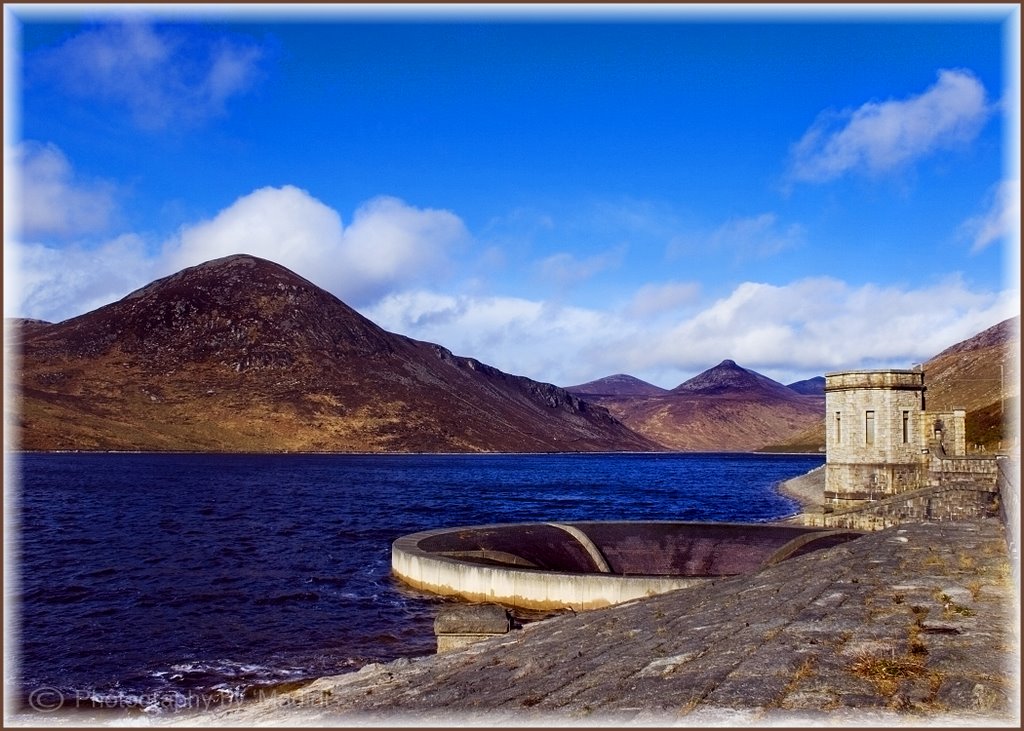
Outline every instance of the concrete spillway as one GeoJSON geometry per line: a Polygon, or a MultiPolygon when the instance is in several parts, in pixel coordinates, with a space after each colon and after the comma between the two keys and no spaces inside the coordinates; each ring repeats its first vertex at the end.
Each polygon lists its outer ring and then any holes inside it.
{"type": "Polygon", "coordinates": [[[395,541],[392,547],[392,570],[400,580],[418,589],[446,596],[534,609],[590,609],[705,583],[720,577],[752,572],[796,555],[826,548],[860,537],[862,532],[767,524],[660,522],[594,522],[503,524],[438,529],[407,535],[395,541]]]}

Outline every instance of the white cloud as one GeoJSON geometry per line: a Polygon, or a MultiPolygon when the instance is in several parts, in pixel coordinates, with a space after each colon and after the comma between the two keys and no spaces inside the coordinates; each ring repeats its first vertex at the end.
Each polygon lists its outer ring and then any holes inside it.
{"type": "Polygon", "coordinates": [[[591,372],[595,365],[593,348],[617,337],[621,323],[618,318],[599,311],[513,297],[449,295],[426,291],[410,291],[389,296],[374,306],[363,310],[365,315],[386,329],[445,346],[458,355],[473,357],[508,372],[562,385],[572,385],[579,374],[591,372]]]}
{"type": "Polygon", "coordinates": [[[1020,233],[1020,180],[1005,180],[1000,183],[990,195],[987,209],[982,213],[967,220],[961,227],[961,234],[972,241],[971,252],[978,252],[1003,238],[1011,238],[1020,233]]]}
{"type": "Polygon", "coordinates": [[[31,59],[33,73],[55,80],[72,96],[103,99],[127,108],[136,124],[145,129],[158,130],[183,123],[193,124],[223,112],[228,99],[247,90],[256,79],[261,51],[259,47],[194,33],[180,34],[168,29],[158,29],[139,21],[109,24],[79,34],[31,59]]]}
{"type": "Polygon", "coordinates": [[[209,220],[185,227],[176,238],[167,244],[164,256],[172,271],[231,254],[246,253],[274,260],[297,271],[322,274],[318,268],[326,252],[340,250],[343,233],[342,219],[337,212],[298,188],[285,186],[281,188],[265,187],[243,196],[209,220]]]}
{"type": "Polygon", "coordinates": [[[160,276],[157,263],[147,254],[143,240],[134,234],[126,234],[95,247],[76,245],[58,248],[36,243],[22,244],[10,241],[5,244],[4,310],[7,316],[25,316],[55,322],[87,312],[109,303],[160,276]]]}
{"type": "Polygon", "coordinates": [[[222,256],[246,252],[282,264],[356,307],[367,305],[390,292],[404,290],[422,283],[436,284],[446,276],[453,255],[468,235],[460,219],[448,211],[414,208],[395,198],[379,197],[364,203],[355,211],[352,223],[346,228],[337,212],[298,187],[287,186],[280,188],[262,188],[242,197],[212,218],[186,227],[151,254],[140,237],[129,234],[97,246],[75,245],[60,248],[36,243],[7,242],[4,253],[20,262],[14,267],[21,285],[11,282],[18,294],[4,298],[8,314],[60,321],[114,300],[160,276],[222,256]]]}
{"type": "Polygon", "coordinates": [[[355,307],[367,304],[389,292],[444,275],[451,254],[468,236],[462,221],[450,211],[414,208],[395,198],[380,197],[363,204],[355,212],[352,223],[346,228],[337,212],[304,191],[292,186],[262,188],[242,197],[212,219],[184,229],[164,250],[171,271],[225,255],[246,253],[269,259],[300,273],[355,307]]]}
{"type": "Polygon", "coordinates": [[[698,285],[686,282],[651,283],[603,309],[564,306],[520,297],[441,292],[440,285],[467,234],[461,220],[450,212],[416,208],[393,198],[378,198],[359,206],[347,228],[336,211],[297,187],[262,188],[240,198],[211,219],[187,227],[160,249],[130,234],[91,248],[81,245],[59,248],[13,242],[5,244],[5,279],[16,270],[18,286],[5,288],[5,314],[56,320],[82,313],[116,299],[162,275],[224,255],[245,252],[278,262],[340,297],[388,330],[436,343],[509,372],[566,386],[624,371],[669,388],[726,358],[786,382],[841,368],[909,366],[1020,311],[1016,293],[972,290],[957,276],[922,287],[853,286],[830,277],[797,280],[781,286],[747,281],[717,300],[701,303],[698,285]]]}
{"type": "Polygon", "coordinates": [[[811,374],[833,369],[885,365],[906,365],[931,357],[952,344],[1016,313],[1012,295],[970,291],[959,277],[952,277],[935,284],[914,289],[868,285],[854,287],[833,278],[809,278],[781,286],[747,282],[691,319],[674,327],[647,356],[654,362],[674,362],[681,367],[700,367],[728,357],[757,370],[801,370],[811,374]]]}
{"type": "MultiPolygon", "coordinates": [[[[930,286],[916,288],[853,286],[832,278],[803,279],[781,286],[752,282],[741,283],[733,292],[680,319],[647,319],[593,309],[551,306],[543,302],[518,298],[455,296],[420,290],[392,295],[363,313],[389,330],[444,345],[460,355],[470,355],[504,370],[567,386],[624,371],[669,388],[727,358],[786,383],[842,368],[908,367],[1018,312],[1013,293],[973,292],[956,276],[930,286]]],[[[633,302],[641,302],[658,287],[638,290],[633,302]]],[[[673,293],[671,284],[663,292],[673,293]]]]}
{"type": "Polygon", "coordinates": [[[9,168],[6,177],[14,186],[13,210],[14,229],[29,237],[44,235],[75,236],[102,231],[108,228],[116,212],[115,190],[113,185],[100,181],[83,181],[75,172],[66,156],[55,144],[24,141],[15,146],[5,157],[9,168]]]}
{"type": "Polygon", "coordinates": [[[469,235],[462,221],[454,214],[446,210],[413,208],[395,197],[377,197],[356,210],[352,224],[345,230],[343,240],[346,264],[356,276],[350,277],[349,288],[369,289],[369,296],[375,298],[381,295],[384,289],[393,289],[396,285],[417,281],[425,276],[442,274],[448,266],[448,258],[459,245],[468,240],[469,235]]]}
{"type": "Polygon", "coordinates": [[[990,113],[984,87],[971,72],[964,70],[940,70],[937,82],[921,94],[904,99],[865,103],[855,110],[822,113],[792,150],[791,177],[797,181],[818,182],[830,181],[852,170],[877,174],[907,165],[938,150],[968,143],[977,135],[990,113]]]}

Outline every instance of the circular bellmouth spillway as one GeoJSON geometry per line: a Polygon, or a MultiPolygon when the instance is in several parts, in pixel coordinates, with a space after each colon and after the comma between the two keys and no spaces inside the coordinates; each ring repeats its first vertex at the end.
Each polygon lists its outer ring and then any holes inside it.
{"type": "Polygon", "coordinates": [[[540,610],[596,608],[682,588],[697,586],[718,578],[754,572],[769,565],[813,551],[825,549],[862,536],[863,532],[773,524],[659,522],[594,522],[502,524],[436,529],[400,537],[392,546],[392,570],[397,578],[415,588],[444,596],[540,610]]]}

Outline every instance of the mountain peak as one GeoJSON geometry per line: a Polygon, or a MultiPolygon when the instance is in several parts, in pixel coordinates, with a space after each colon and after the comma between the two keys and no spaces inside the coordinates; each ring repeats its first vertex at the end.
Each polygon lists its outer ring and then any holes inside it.
{"type": "Polygon", "coordinates": [[[300,352],[313,357],[342,357],[344,353],[364,355],[390,349],[384,331],[330,294],[280,264],[246,254],[235,254],[196,265],[155,281],[127,295],[123,299],[49,328],[46,333],[56,347],[65,347],[75,354],[93,356],[116,349],[142,356],[153,369],[173,367],[183,361],[215,363],[237,370],[289,367],[300,352]]]}
{"type": "Polygon", "coordinates": [[[630,375],[621,373],[566,388],[568,392],[579,395],[590,396],[629,396],[640,397],[661,395],[667,392],[666,390],[630,375]]]}
{"type": "Polygon", "coordinates": [[[740,366],[730,359],[726,359],[717,365],[701,373],[676,387],[672,392],[678,394],[727,395],[743,395],[757,391],[771,393],[786,398],[794,397],[796,394],[785,386],[759,373],[740,366]]]}

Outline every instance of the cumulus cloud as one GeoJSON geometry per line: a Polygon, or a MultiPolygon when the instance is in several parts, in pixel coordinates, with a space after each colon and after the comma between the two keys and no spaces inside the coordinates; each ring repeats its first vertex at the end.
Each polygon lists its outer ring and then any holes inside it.
{"type": "Polygon", "coordinates": [[[158,263],[147,253],[144,240],[133,234],[126,234],[96,246],[73,245],[57,248],[37,243],[22,244],[12,240],[5,244],[4,313],[11,316],[25,316],[55,322],[87,312],[109,303],[160,276],[158,263]]]}
{"type": "Polygon", "coordinates": [[[936,83],[920,94],[903,99],[866,103],[854,110],[823,112],[793,149],[790,174],[795,181],[826,182],[850,172],[884,173],[910,164],[938,150],[968,143],[976,137],[990,113],[983,84],[968,70],[940,70],[936,83]]]}
{"type": "Polygon", "coordinates": [[[933,356],[946,347],[1016,313],[1010,293],[975,292],[957,276],[920,288],[868,285],[853,287],[835,278],[807,278],[782,286],[747,282],[685,322],[679,323],[648,356],[654,363],[667,360],[685,368],[729,358],[759,370],[800,369],[812,374],[840,368],[908,364],[933,356]]]}
{"type": "Polygon", "coordinates": [[[222,113],[228,100],[250,88],[257,77],[261,49],[255,45],[207,35],[178,33],[169,28],[158,28],[136,19],[125,23],[104,25],[75,35],[60,45],[31,58],[31,72],[41,78],[55,81],[68,95],[103,99],[127,109],[138,127],[157,131],[184,122],[193,124],[222,113]]]}
{"type": "Polygon", "coordinates": [[[1020,218],[1020,180],[1005,180],[1000,183],[989,196],[986,211],[967,220],[961,227],[961,234],[971,241],[971,252],[978,252],[1004,238],[1009,238],[1015,235],[1019,236],[1020,218]]]}
{"type": "Polygon", "coordinates": [[[66,247],[11,241],[4,252],[17,259],[16,271],[21,284],[11,283],[19,295],[4,300],[10,314],[60,321],[116,299],[158,277],[214,258],[245,252],[280,263],[357,307],[369,304],[388,293],[445,279],[451,258],[468,236],[462,221],[449,211],[415,208],[396,198],[376,197],[357,208],[348,227],[336,211],[297,187],[262,188],[242,197],[210,219],[187,226],[161,245],[147,247],[141,237],[131,234],[97,245],[74,244],[66,247]]]}
{"type": "Polygon", "coordinates": [[[212,219],[186,228],[164,250],[172,271],[229,254],[246,253],[272,260],[300,273],[354,306],[366,305],[396,288],[405,288],[432,277],[443,277],[449,257],[469,236],[461,220],[449,211],[413,207],[396,198],[378,197],[363,204],[355,212],[352,222],[346,227],[336,211],[299,188],[288,186],[262,188],[242,197],[212,219]]]}
{"type": "Polygon", "coordinates": [[[702,301],[698,284],[680,281],[650,283],[604,308],[569,307],[541,300],[440,287],[468,235],[460,219],[451,212],[417,208],[394,198],[376,198],[358,207],[347,227],[338,212],[297,187],[262,188],[240,198],[208,220],[184,228],[161,247],[129,233],[97,246],[75,245],[58,248],[36,243],[5,243],[5,314],[58,321],[110,302],[164,274],[220,256],[243,252],[277,261],[340,297],[389,330],[441,345],[509,372],[568,386],[624,371],[669,388],[728,357],[785,383],[840,368],[909,366],[1020,311],[1016,292],[977,291],[956,276],[924,286],[855,286],[831,277],[806,278],[779,285],[746,281],[718,299],[702,301]]]}
{"type": "Polygon", "coordinates": [[[110,225],[117,209],[114,186],[108,182],[83,180],[76,174],[64,153],[55,144],[25,141],[15,146],[6,157],[10,173],[7,177],[14,185],[13,207],[10,213],[14,220],[14,228],[23,236],[31,237],[47,235],[76,236],[103,231],[110,225]]]}
{"type": "Polygon", "coordinates": [[[341,247],[343,229],[341,217],[336,211],[296,187],[285,186],[281,188],[265,187],[243,196],[209,220],[185,227],[165,248],[165,257],[171,269],[175,270],[231,254],[246,253],[272,259],[298,271],[312,272],[326,251],[338,251],[341,247]]]}
{"type": "Polygon", "coordinates": [[[600,360],[603,345],[619,336],[620,319],[601,311],[515,297],[455,295],[420,290],[394,294],[362,312],[386,329],[445,346],[457,354],[473,357],[508,372],[562,385],[570,385],[581,382],[582,374],[610,367],[614,359],[600,360]]]}

